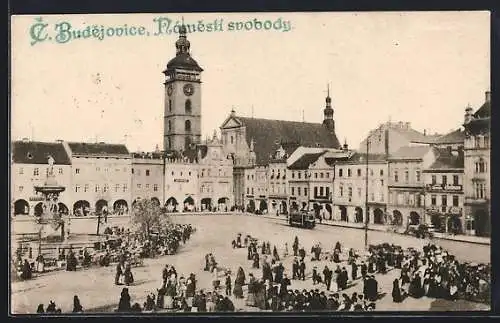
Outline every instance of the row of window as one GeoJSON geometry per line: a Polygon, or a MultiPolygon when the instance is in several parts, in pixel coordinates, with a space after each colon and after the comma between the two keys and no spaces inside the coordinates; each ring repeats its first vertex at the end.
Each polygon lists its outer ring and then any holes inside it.
{"type": "MultiPolygon", "coordinates": [[[[111,170],[110,169],[109,167],[105,167],[101,168],[102,167],[96,167],[96,171],[99,172],[103,171],[103,172],[107,173],[111,170]]],[[[79,168],[75,168],[75,174],[81,174],[81,169],[79,168]]],[[[121,170],[121,168],[115,168],[115,172],[120,172],[121,170]]],[[[127,172],[127,168],[125,166],[123,169],[123,172],[127,172]]],[[[133,174],[133,171],[132,172],[133,174]]]]}
{"type": "MultiPolygon", "coordinates": [[[[94,192],[98,193],[99,192],[109,192],[111,187],[107,184],[102,185],[96,184],[94,186],[94,192]]],[[[83,192],[89,192],[90,190],[90,185],[88,184],[83,185],[83,188],[81,185],[77,184],[74,188],[76,193],[83,192]]],[[[117,192],[121,191],[123,192],[127,192],[128,188],[128,184],[115,184],[114,187],[114,191],[117,192]]]]}
{"type": "MultiPolygon", "coordinates": [[[[338,175],[339,177],[343,177],[344,175],[344,170],[343,168],[339,168],[338,171],[338,175]]],[[[358,177],[361,177],[363,172],[361,168],[358,168],[356,171],[358,177]]],[[[347,177],[351,177],[352,175],[352,173],[351,168],[347,168],[347,177]]],[[[374,176],[374,172],[373,169],[369,169],[370,176],[374,176]]],[[[384,172],[383,169],[380,169],[379,174],[380,176],[384,176],[384,172]]]]}
{"type": "MultiPolygon", "coordinates": [[[[192,112],[192,103],[190,99],[187,99],[185,102],[185,113],[187,114],[191,114],[192,112]]],[[[172,100],[169,100],[169,112],[172,112],[172,100]]]]}
{"type": "MultiPolygon", "coordinates": [[[[302,187],[296,187],[297,191],[297,196],[301,196],[301,192],[303,191],[303,195],[306,196],[308,196],[308,188],[306,187],[304,187],[302,191],[302,187]]],[[[295,187],[291,187],[291,195],[294,196],[295,196],[295,187]]]]}
{"type": "MultiPolygon", "coordinates": [[[[349,200],[350,202],[353,196],[353,188],[349,186],[347,189],[347,196],[349,200]]],[[[357,195],[358,199],[362,199],[363,195],[363,191],[362,188],[357,188],[357,195]]],[[[341,184],[339,187],[339,197],[344,197],[344,188],[341,184]]],[[[384,193],[383,191],[379,191],[379,200],[380,202],[384,202],[384,193]]],[[[370,192],[369,199],[370,197],[370,201],[374,202],[375,200],[375,192],[370,192]]]]}
{"type": "MultiPolygon", "coordinates": [[[[39,176],[40,174],[40,167],[39,169],[38,167],[33,169],[33,176],[39,176]]],[[[63,168],[58,168],[57,170],[57,174],[62,175],[63,175],[63,168]]],[[[23,175],[24,174],[24,170],[21,166],[21,168],[19,168],[19,175],[23,175]]],[[[45,174],[47,175],[48,173],[49,167],[45,168],[45,174]]]]}
{"type": "MultiPolygon", "coordinates": [[[[185,132],[191,132],[192,130],[192,125],[190,120],[186,120],[184,124],[184,128],[185,132]]],[[[171,132],[172,130],[172,124],[171,120],[168,120],[168,132],[171,132]]]]}
{"type": "MultiPolygon", "coordinates": [[[[320,179],[326,178],[330,178],[330,173],[328,172],[325,173],[321,172],[314,172],[314,178],[322,178],[320,179]]],[[[300,179],[302,178],[302,173],[301,171],[297,171],[297,178],[300,179]]],[[[308,178],[308,176],[307,171],[304,171],[304,179],[308,178]]],[[[292,172],[292,178],[295,178],[295,172],[292,172]]],[[[313,176],[311,175],[313,174],[309,174],[309,177],[313,176]]]]}
{"type": "MultiPolygon", "coordinates": [[[[452,175],[452,185],[457,186],[459,185],[459,176],[457,175],[452,175]]],[[[448,176],[446,175],[442,175],[441,177],[441,181],[439,184],[446,185],[448,185],[448,176]]],[[[432,175],[431,177],[431,181],[432,185],[437,185],[438,183],[437,180],[437,175],[432,175]]]]}
{"type": "MultiPolygon", "coordinates": [[[[404,182],[406,183],[410,182],[410,174],[409,170],[406,170],[403,172],[404,176],[404,182]]],[[[394,182],[400,182],[399,173],[399,171],[398,170],[394,170],[393,173],[394,182]]],[[[420,182],[421,180],[421,172],[420,170],[416,170],[415,173],[415,182],[420,182]]]]}
{"type": "MultiPolygon", "coordinates": [[[[459,196],[457,195],[453,195],[452,198],[452,206],[457,207],[459,206],[459,196]]],[[[441,206],[447,206],[448,204],[448,196],[446,195],[442,195],[441,198],[441,206]]],[[[432,206],[436,206],[437,204],[437,196],[435,195],[431,195],[431,204],[432,206]]]]}
{"type": "MultiPolygon", "coordinates": [[[[205,173],[205,169],[202,169],[200,176],[201,177],[205,177],[205,174],[206,174],[206,177],[210,177],[211,176],[211,172],[210,169],[207,169],[205,173]]],[[[227,172],[225,170],[219,169],[218,170],[218,177],[225,177],[227,176],[227,172]]],[[[191,172],[188,174],[191,175],[191,172]]]]}
{"type": "MultiPolygon", "coordinates": [[[[153,184],[153,191],[158,191],[158,184],[153,184]]],[[[150,184],[146,184],[144,185],[146,190],[149,190],[150,188],[150,184]]],[[[137,185],[137,189],[142,189],[142,184],[138,183],[137,185]]]]}

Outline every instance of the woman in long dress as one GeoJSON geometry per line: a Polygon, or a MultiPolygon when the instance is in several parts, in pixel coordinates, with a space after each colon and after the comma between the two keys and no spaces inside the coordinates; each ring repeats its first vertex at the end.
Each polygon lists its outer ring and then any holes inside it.
{"type": "Polygon", "coordinates": [[[236,298],[243,298],[243,291],[242,287],[245,283],[245,275],[242,267],[239,267],[235,281],[234,286],[233,293],[236,298]]]}
{"type": "Polygon", "coordinates": [[[249,276],[248,291],[246,303],[247,306],[256,306],[256,299],[255,295],[256,291],[256,281],[252,273],[250,273],[249,276]]]}
{"type": "Polygon", "coordinates": [[[402,302],[402,295],[401,290],[399,285],[399,281],[398,279],[394,279],[393,283],[392,294],[393,302],[398,303],[402,302]]]}

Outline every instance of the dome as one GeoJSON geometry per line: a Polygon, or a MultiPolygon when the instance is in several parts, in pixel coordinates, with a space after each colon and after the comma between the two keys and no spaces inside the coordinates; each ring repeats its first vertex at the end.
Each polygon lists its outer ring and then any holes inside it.
{"type": "Polygon", "coordinates": [[[181,68],[193,70],[201,72],[203,70],[198,64],[189,54],[190,53],[182,53],[176,56],[167,63],[167,70],[177,68],[181,68]]]}

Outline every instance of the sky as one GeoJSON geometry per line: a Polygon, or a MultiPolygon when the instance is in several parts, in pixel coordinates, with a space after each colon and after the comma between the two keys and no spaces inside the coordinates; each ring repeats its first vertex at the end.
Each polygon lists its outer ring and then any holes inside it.
{"type": "Polygon", "coordinates": [[[410,122],[414,130],[443,133],[460,128],[467,104],[477,109],[484,101],[484,92],[490,89],[490,12],[475,12],[349,13],[185,13],[105,15],[13,16],[11,24],[11,139],[16,140],[26,137],[39,141],[55,140],[124,143],[132,151],[149,151],[163,146],[164,70],[168,61],[175,56],[176,32],[167,33],[165,19],[172,20],[170,27],[183,18],[186,24],[202,25],[206,28],[188,33],[192,56],[202,66],[202,131],[204,138],[220,127],[233,108],[239,116],[309,122],[322,122],[328,84],[332,99],[337,136],[342,143],[346,140],[350,147],[356,148],[370,130],[389,120],[410,122]],[[61,28],[83,29],[88,26],[121,27],[143,26],[148,35],[106,36],[101,40],[93,37],[70,40],[64,43],[56,41],[58,22],[61,28]],[[235,30],[238,22],[256,22],[274,22],[276,28],[256,30],[255,24],[246,23],[250,30],[235,30]],[[216,18],[223,21],[217,31],[205,31],[216,18]],[[43,31],[39,27],[39,18],[47,26],[43,31]],[[160,34],[158,18],[164,22],[160,34]],[[34,42],[44,36],[53,38],[34,42]]]}

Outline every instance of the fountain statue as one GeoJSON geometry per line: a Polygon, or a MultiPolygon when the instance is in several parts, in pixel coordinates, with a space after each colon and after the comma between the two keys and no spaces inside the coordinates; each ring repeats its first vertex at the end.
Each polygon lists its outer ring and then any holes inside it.
{"type": "Polygon", "coordinates": [[[64,222],[59,211],[59,205],[58,205],[60,193],[64,191],[65,187],[58,184],[55,178],[54,171],[54,158],[49,155],[48,158],[48,167],[46,180],[43,186],[35,186],[35,191],[42,194],[43,198],[43,212],[37,220],[39,226],[40,238],[46,238],[50,236],[59,235],[60,239],[64,240],[64,222]]]}

